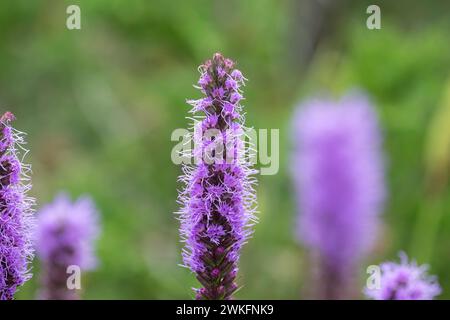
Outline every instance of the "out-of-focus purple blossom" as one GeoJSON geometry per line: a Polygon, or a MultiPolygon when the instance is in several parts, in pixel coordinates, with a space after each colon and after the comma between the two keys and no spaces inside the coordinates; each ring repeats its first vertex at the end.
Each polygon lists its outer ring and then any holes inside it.
{"type": "Polygon", "coordinates": [[[42,282],[43,286],[40,294],[40,298],[45,299],[65,300],[78,298],[76,290],[69,290],[66,283],[68,277],[67,268],[72,265],[78,266],[83,271],[90,270],[96,267],[97,260],[94,251],[94,242],[98,236],[99,232],[98,212],[94,205],[93,201],[88,197],[81,197],[73,203],[66,194],[59,194],[53,202],[43,207],[38,214],[38,222],[36,232],[36,248],[37,254],[42,264],[42,282]]]}
{"type": "Polygon", "coordinates": [[[34,222],[32,206],[35,200],[26,195],[31,187],[29,175],[31,171],[30,166],[22,163],[22,154],[28,153],[24,148],[24,134],[15,130],[10,123],[15,119],[12,113],[6,112],[0,119],[0,300],[12,300],[18,288],[31,278],[29,263],[33,259],[32,236],[34,222]]]}
{"type": "Polygon", "coordinates": [[[242,159],[241,155],[246,151],[241,139],[244,132],[242,106],[238,103],[242,99],[241,88],[245,80],[240,71],[234,69],[234,62],[216,53],[212,59],[205,62],[199,69],[201,73],[199,87],[206,97],[198,100],[187,100],[193,106],[192,113],[203,112],[204,117],[194,123],[195,130],[192,138],[195,145],[193,155],[196,160],[196,166],[183,166],[184,175],[180,179],[185,185],[185,189],[180,193],[179,200],[182,207],[179,213],[181,222],[180,233],[185,246],[182,253],[184,265],[192,270],[203,287],[195,290],[197,299],[229,299],[238,287],[235,282],[240,250],[252,233],[251,226],[255,223],[254,210],[256,198],[253,186],[256,181],[252,176],[255,172],[242,159]],[[220,135],[210,139],[205,138],[210,129],[220,135]],[[218,147],[220,143],[224,148],[221,152],[218,147]]]}
{"type": "Polygon", "coordinates": [[[296,188],[299,212],[297,234],[299,239],[319,257],[321,267],[319,297],[333,299],[345,297],[345,287],[349,280],[355,273],[357,264],[373,243],[377,232],[378,216],[382,209],[385,191],[380,131],[378,127],[376,114],[367,99],[361,95],[350,95],[337,102],[318,99],[309,101],[300,106],[294,120],[294,149],[292,161],[292,172],[296,188]]]}
{"type": "Polygon", "coordinates": [[[415,261],[408,262],[407,254],[400,253],[400,264],[392,262],[385,262],[380,265],[381,275],[378,288],[365,288],[364,291],[367,297],[376,300],[431,300],[441,293],[441,289],[437,281],[436,277],[427,275],[428,266],[424,265],[418,266],[415,261]]]}

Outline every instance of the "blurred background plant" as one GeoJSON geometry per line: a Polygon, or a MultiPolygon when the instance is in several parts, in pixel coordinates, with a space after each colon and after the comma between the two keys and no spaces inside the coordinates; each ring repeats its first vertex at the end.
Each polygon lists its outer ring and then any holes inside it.
{"type": "MultiPolygon", "coordinates": [[[[180,168],[170,163],[172,129],[187,127],[185,98],[195,98],[199,95],[192,86],[197,80],[196,66],[217,51],[233,58],[249,80],[246,91],[247,124],[259,128],[280,128],[280,172],[274,176],[261,176],[258,189],[260,218],[254,237],[244,249],[241,262],[242,288],[235,298],[299,298],[305,282],[306,254],[296,243],[293,232],[295,213],[289,169],[289,125],[294,106],[305,97],[324,91],[339,95],[348,89],[361,88],[370,94],[377,107],[385,139],[389,197],[384,216],[384,228],[376,249],[365,264],[371,264],[394,258],[401,248],[420,263],[429,263],[443,288],[442,298],[450,298],[450,256],[447,244],[450,240],[450,192],[447,181],[449,154],[448,84],[450,65],[450,43],[448,39],[450,3],[442,0],[418,1],[378,1],[382,18],[382,30],[367,30],[366,25],[368,1],[270,0],[195,0],[189,1],[137,0],[27,1],[0,1],[0,107],[16,113],[16,128],[28,132],[34,187],[32,192],[40,205],[49,201],[59,189],[69,190],[73,196],[90,192],[102,213],[103,231],[98,248],[100,267],[83,281],[85,298],[161,299],[166,298],[190,298],[195,281],[188,270],[177,266],[181,262],[178,223],[174,216],[180,168]],[[81,8],[82,30],[66,30],[66,6],[77,3],[81,8]]],[[[19,291],[18,298],[34,298],[38,277],[34,277],[19,291]]],[[[361,280],[367,277],[361,267],[361,280]]]]}

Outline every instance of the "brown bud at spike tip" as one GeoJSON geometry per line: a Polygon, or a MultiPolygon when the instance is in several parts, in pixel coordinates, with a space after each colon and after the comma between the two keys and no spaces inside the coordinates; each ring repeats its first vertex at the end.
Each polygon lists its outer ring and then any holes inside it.
{"type": "Polygon", "coordinates": [[[5,123],[7,123],[15,120],[16,119],[13,113],[12,113],[8,111],[6,112],[1,116],[0,121],[0,122],[5,123]]]}
{"type": "Polygon", "coordinates": [[[223,59],[224,59],[222,54],[220,53],[215,53],[213,57],[213,60],[217,62],[223,61],[223,59]]]}

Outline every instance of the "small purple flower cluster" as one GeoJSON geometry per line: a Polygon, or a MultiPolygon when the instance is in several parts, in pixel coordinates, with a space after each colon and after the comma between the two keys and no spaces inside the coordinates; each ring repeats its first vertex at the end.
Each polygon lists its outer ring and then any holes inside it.
{"type": "Polygon", "coordinates": [[[237,274],[240,251],[243,245],[252,234],[251,226],[255,223],[254,210],[256,198],[253,186],[256,181],[252,176],[255,172],[243,160],[241,156],[246,150],[241,139],[244,131],[241,101],[243,97],[240,89],[246,80],[240,71],[234,68],[234,63],[220,54],[215,54],[212,60],[208,60],[199,68],[201,75],[197,86],[206,97],[200,99],[187,101],[193,106],[191,112],[195,113],[200,112],[204,114],[204,118],[195,121],[193,140],[195,144],[193,155],[196,160],[196,167],[184,166],[181,180],[185,185],[185,189],[180,193],[179,200],[182,206],[179,213],[181,222],[180,233],[185,245],[182,254],[185,266],[192,270],[203,287],[195,290],[197,299],[230,299],[238,287],[235,280],[237,274]],[[209,131],[220,133],[211,139],[205,139],[209,131]],[[225,150],[220,148],[219,144],[226,146],[225,150]]]}
{"type": "Polygon", "coordinates": [[[299,202],[299,216],[297,234],[300,240],[317,254],[320,264],[322,288],[317,290],[319,297],[329,299],[345,298],[344,287],[355,274],[357,263],[373,244],[377,230],[378,216],[382,209],[384,194],[383,168],[381,154],[381,139],[376,116],[372,107],[363,96],[348,96],[338,103],[324,100],[313,100],[301,105],[294,119],[294,149],[292,161],[292,171],[299,202]]]}
{"type": "Polygon", "coordinates": [[[400,253],[400,264],[392,262],[385,262],[380,265],[381,277],[378,284],[379,288],[366,288],[365,293],[367,297],[377,300],[431,300],[441,293],[441,289],[435,277],[427,275],[428,265],[418,266],[415,261],[409,262],[405,253],[400,253]]]}

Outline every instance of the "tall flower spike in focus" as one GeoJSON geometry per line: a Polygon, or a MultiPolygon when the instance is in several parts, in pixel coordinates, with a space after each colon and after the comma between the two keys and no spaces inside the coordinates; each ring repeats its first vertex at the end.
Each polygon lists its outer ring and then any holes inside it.
{"type": "Polygon", "coordinates": [[[353,279],[357,277],[358,263],[374,242],[378,223],[378,215],[381,211],[385,193],[382,155],[381,150],[381,138],[375,112],[364,96],[358,95],[346,96],[338,103],[325,100],[312,100],[299,107],[293,123],[294,130],[293,135],[294,150],[291,164],[293,177],[296,187],[299,212],[297,232],[298,238],[310,249],[316,268],[310,268],[318,272],[311,277],[316,280],[312,294],[318,299],[345,299],[353,296],[353,279]]]}
{"type": "Polygon", "coordinates": [[[18,288],[31,278],[29,263],[33,257],[33,249],[31,241],[34,223],[32,206],[35,200],[26,195],[31,187],[30,178],[31,166],[21,163],[22,155],[28,153],[24,148],[24,134],[12,128],[11,123],[15,118],[12,113],[6,112],[0,119],[0,234],[0,300],[12,300],[18,288]]]}
{"type": "Polygon", "coordinates": [[[242,139],[244,135],[244,119],[240,102],[243,98],[241,88],[246,80],[238,69],[234,69],[234,63],[217,52],[213,58],[199,67],[201,75],[197,86],[206,97],[196,100],[187,101],[193,106],[192,113],[203,113],[201,117],[194,117],[194,134],[192,138],[194,145],[193,155],[196,161],[195,166],[183,166],[184,175],[180,179],[186,186],[179,196],[181,207],[179,214],[181,222],[180,233],[185,246],[182,253],[184,265],[192,270],[203,287],[195,290],[197,299],[230,299],[238,287],[235,281],[238,269],[238,262],[241,248],[252,234],[251,226],[257,221],[254,215],[256,196],[253,189],[256,179],[251,176],[257,172],[250,168],[243,157],[247,150],[242,139]]]}
{"type": "Polygon", "coordinates": [[[87,271],[96,267],[96,258],[94,252],[94,243],[99,233],[98,213],[90,197],[82,197],[72,203],[66,194],[60,194],[55,198],[54,202],[45,206],[39,211],[36,232],[36,250],[41,263],[41,289],[39,293],[39,299],[60,300],[73,300],[79,298],[77,288],[68,288],[67,281],[72,271],[68,270],[69,266],[73,266],[80,271],[87,271]]]}
{"type": "Polygon", "coordinates": [[[392,262],[385,262],[380,265],[381,277],[377,287],[371,288],[366,287],[364,291],[367,297],[377,300],[431,300],[441,293],[441,289],[435,277],[427,275],[428,265],[418,266],[415,261],[409,262],[405,253],[400,253],[400,264],[392,262]]]}

